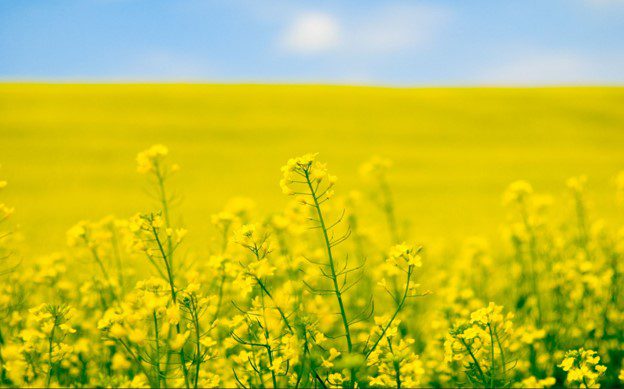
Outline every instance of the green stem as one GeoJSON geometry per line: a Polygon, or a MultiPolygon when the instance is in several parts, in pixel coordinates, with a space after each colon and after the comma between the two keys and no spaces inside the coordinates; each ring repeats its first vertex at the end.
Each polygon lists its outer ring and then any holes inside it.
{"type": "Polygon", "coordinates": [[[490,339],[491,344],[490,345],[491,354],[490,379],[490,388],[494,388],[494,382],[495,374],[494,376],[495,368],[495,360],[494,339],[493,332],[492,330],[491,323],[488,322],[488,327],[490,339]]]}
{"type": "Polygon", "coordinates": [[[255,278],[256,280],[261,289],[271,300],[275,306],[276,309],[279,313],[290,333],[293,333],[293,330],[289,322],[282,309],[278,306],[273,298],[273,297],[264,284],[260,278],[256,277],[255,278]]]}
{"type": "Polygon", "coordinates": [[[344,328],[349,353],[351,353],[353,348],[348,321],[340,289],[338,284],[330,241],[319,202],[309,177],[309,173],[306,169],[304,172],[307,184],[314,202],[314,206],[316,210],[324,240],[326,248],[335,294],[337,299],[344,328]]]}
{"type": "Polygon", "coordinates": [[[220,310],[222,304],[223,296],[223,292],[226,275],[225,277],[225,271],[222,266],[222,273],[223,271],[219,284],[219,288],[217,306],[213,317],[211,321],[211,323],[213,323],[217,320],[220,310]]]}
{"type": "Polygon", "coordinates": [[[167,280],[169,284],[170,288],[171,297],[174,304],[176,303],[176,295],[174,283],[174,277],[173,272],[171,266],[169,262],[169,256],[165,253],[164,248],[160,239],[159,234],[155,227],[152,226],[152,232],[155,238],[156,243],[163,258],[165,265],[167,273],[167,280]]]}
{"type": "Polygon", "coordinates": [[[273,368],[273,359],[272,350],[270,344],[270,336],[268,328],[268,322],[266,316],[266,310],[264,300],[264,295],[265,294],[261,293],[261,300],[263,316],[264,324],[264,332],[268,357],[270,365],[271,375],[274,388],[278,388],[277,383],[275,372],[273,368]]]}
{"type": "MultiPolygon", "coordinates": [[[[170,228],[171,226],[170,220],[168,199],[167,197],[165,185],[165,180],[162,172],[160,166],[156,163],[155,170],[155,174],[157,179],[160,196],[160,200],[164,215],[166,228],[170,228]]],[[[167,239],[168,253],[171,257],[173,253],[173,247],[172,238],[168,235],[167,239]]]]}
{"type": "MultiPolygon", "coordinates": [[[[400,368],[400,362],[393,358],[393,364],[395,372],[395,380],[397,387],[397,389],[401,389],[400,368]]],[[[393,355],[394,358],[394,354],[391,341],[388,337],[387,339],[386,337],[390,351],[393,355]]]]}
{"type": "Polygon", "coordinates": [[[160,388],[161,373],[160,368],[160,344],[158,324],[157,316],[155,311],[153,311],[153,317],[155,332],[156,357],[155,365],[156,369],[157,377],[157,387],[160,388]]]}
{"type": "Polygon", "coordinates": [[[112,241],[113,249],[115,257],[117,269],[117,276],[120,288],[123,296],[125,288],[124,285],[124,280],[122,266],[121,253],[118,240],[117,232],[114,226],[111,225],[110,229],[112,236],[112,241]]]}
{"type": "MultiPolygon", "coordinates": [[[[152,230],[155,240],[163,258],[166,267],[172,300],[173,305],[177,303],[173,274],[171,266],[169,262],[169,258],[165,252],[158,233],[155,227],[152,226],[152,230]]],[[[184,354],[184,348],[182,347],[179,353],[180,358],[180,362],[182,367],[185,383],[187,389],[191,386],[189,384],[188,371],[184,354]]],[[[181,328],[179,323],[177,323],[176,326],[177,335],[181,333],[181,328]]]]}
{"type": "Polygon", "coordinates": [[[112,297],[115,301],[117,300],[117,296],[115,292],[112,284],[111,279],[98,253],[97,252],[97,248],[93,247],[91,249],[92,255],[94,259],[98,265],[108,284],[109,289],[112,297]]]}
{"type": "Polygon", "coordinates": [[[382,178],[380,184],[384,197],[384,204],[383,206],[389,228],[390,230],[393,243],[399,243],[399,236],[394,209],[394,205],[390,188],[385,178],[382,178]]]}
{"type": "Polygon", "coordinates": [[[537,327],[540,328],[542,324],[542,307],[540,291],[536,267],[538,261],[537,240],[534,230],[530,224],[526,208],[526,204],[522,203],[521,215],[526,229],[529,234],[530,265],[531,281],[533,293],[536,299],[537,309],[537,327]]]}
{"type": "Polygon", "coordinates": [[[200,367],[202,356],[201,357],[200,338],[200,329],[199,320],[195,298],[191,297],[191,303],[193,323],[195,331],[196,353],[196,365],[194,383],[194,388],[197,389],[198,385],[200,367]]]}
{"type": "Polygon", "coordinates": [[[48,358],[48,370],[46,380],[46,388],[49,388],[51,380],[53,364],[52,362],[53,342],[56,326],[56,316],[54,319],[55,321],[50,333],[49,337],[48,358]]]}
{"type": "Polygon", "coordinates": [[[464,339],[460,338],[459,339],[462,344],[463,344],[470,356],[478,370],[479,373],[481,377],[481,383],[484,387],[486,380],[485,375],[478,361],[469,345],[466,343],[464,339]]]}
{"type": "Polygon", "coordinates": [[[123,346],[127,353],[132,357],[139,368],[143,374],[147,377],[148,377],[148,380],[152,381],[150,376],[146,370],[141,360],[132,350],[123,340],[119,339],[119,343],[123,346]]]}
{"type": "Polygon", "coordinates": [[[413,270],[413,266],[411,264],[408,269],[407,281],[403,296],[390,320],[383,329],[380,335],[373,345],[365,355],[366,360],[370,355],[376,348],[379,344],[397,316],[403,307],[405,303],[409,291],[409,287],[411,275],[413,270]]]}
{"type": "MultiPolygon", "coordinates": [[[[214,323],[218,317],[221,308],[223,297],[223,293],[224,285],[226,277],[225,271],[225,267],[222,263],[220,271],[222,272],[219,284],[219,288],[217,306],[215,311],[214,316],[211,322],[214,323]]],[[[221,251],[221,256],[224,257],[227,249],[228,240],[227,237],[230,225],[229,223],[223,228],[223,237],[221,251]]]]}
{"type": "MultiPolygon", "coordinates": [[[[338,303],[346,338],[347,344],[348,352],[352,354],[353,346],[347,316],[337,278],[335,268],[333,256],[331,247],[332,247],[321,209],[317,195],[312,185],[308,170],[304,170],[304,173],[307,184],[314,202],[314,206],[317,212],[318,219],[325,243],[333,284],[334,290],[338,303]]],[[[351,369],[350,386],[354,388],[356,379],[355,375],[356,373],[354,368],[351,369]]]]}
{"type": "Polygon", "coordinates": [[[499,350],[501,360],[502,372],[502,377],[503,385],[506,384],[506,363],[505,356],[502,345],[500,339],[500,338],[497,332],[495,332],[495,337],[499,350]]]}

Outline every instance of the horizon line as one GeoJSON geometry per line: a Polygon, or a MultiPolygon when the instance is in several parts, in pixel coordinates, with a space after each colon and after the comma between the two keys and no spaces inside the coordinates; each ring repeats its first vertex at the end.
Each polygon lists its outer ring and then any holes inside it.
{"type": "Polygon", "coordinates": [[[496,82],[490,83],[423,83],[405,84],[366,82],[356,82],[350,83],[346,82],[318,81],[272,81],[244,80],[230,81],[198,79],[181,80],[173,79],[108,79],[50,79],[4,78],[0,76],[0,84],[5,85],[11,84],[22,85],[135,85],[202,85],[227,86],[322,86],[401,89],[459,88],[512,88],[516,89],[553,88],[624,88],[624,83],[599,83],[581,82],[525,83],[517,82],[501,83],[496,82]]]}

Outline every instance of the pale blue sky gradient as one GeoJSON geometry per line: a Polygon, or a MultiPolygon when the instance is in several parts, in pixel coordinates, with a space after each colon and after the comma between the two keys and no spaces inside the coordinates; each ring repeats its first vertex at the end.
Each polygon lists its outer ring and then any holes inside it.
{"type": "Polygon", "coordinates": [[[287,82],[400,85],[461,85],[624,84],[624,0],[442,1],[321,1],[225,0],[221,1],[179,0],[51,0],[47,1],[1,0],[0,5],[0,80],[98,81],[191,81],[214,82],[287,82]]]}

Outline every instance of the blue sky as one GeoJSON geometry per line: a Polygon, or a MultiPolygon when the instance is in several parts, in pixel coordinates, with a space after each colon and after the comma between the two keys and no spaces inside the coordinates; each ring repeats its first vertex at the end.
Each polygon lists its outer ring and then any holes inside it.
{"type": "Polygon", "coordinates": [[[192,0],[103,0],[57,1],[1,0],[0,5],[0,80],[101,81],[297,82],[400,85],[457,85],[624,84],[624,0],[396,1],[354,1],[192,0]]]}

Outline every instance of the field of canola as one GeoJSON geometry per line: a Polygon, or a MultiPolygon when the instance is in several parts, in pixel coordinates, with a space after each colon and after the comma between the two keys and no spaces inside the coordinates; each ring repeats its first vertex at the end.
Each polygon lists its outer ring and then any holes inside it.
{"type": "MultiPolygon", "coordinates": [[[[594,178],[578,175],[563,181],[556,197],[543,193],[524,180],[512,180],[496,196],[502,231],[490,240],[470,236],[447,251],[432,250],[422,237],[415,238],[409,185],[401,181],[406,177],[394,174],[406,157],[387,148],[384,157],[371,157],[345,178],[335,173],[341,167],[325,163],[324,153],[293,155],[266,172],[262,161],[254,171],[243,173],[235,169],[220,172],[250,186],[259,177],[283,199],[284,207],[261,209],[253,198],[235,196],[204,219],[207,232],[192,239],[192,223],[184,223],[184,209],[200,212],[187,203],[199,197],[181,199],[187,165],[179,162],[185,151],[156,144],[137,154],[130,186],[138,188],[138,209],[126,217],[109,216],[72,223],[56,253],[31,256],[25,246],[38,244],[15,222],[25,202],[11,203],[14,180],[0,178],[0,269],[3,281],[0,287],[0,381],[3,386],[36,387],[348,387],[619,387],[624,385],[624,263],[624,229],[621,224],[624,205],[624,173],[618,173],[618,112],[602,118],[606,133],[594,136],[611,142],[600,149],[603,159],[591,162],[585,171],[600,177],[610,174],[596,196],[588,183],[594,178]],[[602,163],[609,166],[606,172],[595,168],[602,163]],[[359,191],[349,186],[357,180],[359,191]]],[[[2,118],[7,141],[19,146],[17,111],[2,118]]],[[[59,207],[89,203],[89,199],[69,196],[59,207]]],[[[69,121],[50,114],[48,128],[69,121]]],[[[41,223],[39,237],[54,229],[54,223],[41,223]]],[[[227,192],[219,181],[209,181],[217,194],[227,192]]],[[[546,168],[536,173],[546,180],[555,173],[546,168]]],[[[92,190],[92,180],[81,183],[85,194],[92,190]]],[[[0,172],[4,178],[12,167],[5,164],[0,172]]],[[[7,153],[10,163],[18,159],[15,154],[7,153]]],[[[450,152],[461,147],[449,142],[450,152]]]]}
{"type": "Polygon", "coordinates": [[[437,249],[449,239],[459,244],[467,237],[484,235],[496,241],[505,216],[500,196],[510,182],[520,179],[528,180],[538,191],[562,197],[567,178],[587,174],[594,214],[613,223],[624,215],[614,213],[613,178],[624,166],[624,88],[386,88],[298,85],[166,85],[0,84],[0,174],[12,185],[2,196],[19,211],[12,217],[27,243],[23,259],[64,249],[64,232],[78,220],[101,218],[111,213],[123,218],[146,208],[145,184],[136,178],[132,162],[137,152],[157,143],[169,146],[183,169],[176,179],[180,221],[189,229],[189,238],[197,249],[211,232],[208,219],[232,197],[242,196],[254,199],[259,215],[279,210],[286,202],[274,185],[285,159],[317,151],[340,179],[343,192],[365,189],[358,173],[359,166],[375,155],[391,159],[394,164],[389,174],[398,207],[409,225],[410,237],[437,249]]]}

